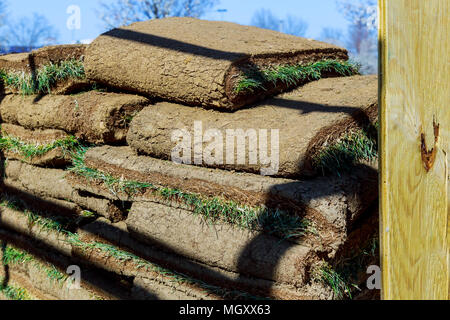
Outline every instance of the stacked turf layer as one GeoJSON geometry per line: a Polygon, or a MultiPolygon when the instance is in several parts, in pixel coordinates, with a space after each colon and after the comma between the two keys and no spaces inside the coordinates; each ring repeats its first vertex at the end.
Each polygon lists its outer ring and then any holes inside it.
{"type": "Polygon", "coordinates": [[[66,94],[78,91],[92,87],[93,84],[88,81],[85,76],[83,62],[86,45],[65,45],[63,46],[52,46],[43,48],[27,53],[12,54],[0,56],[0,93],[20,93],[25,95],[34,94],[66,94]]]}
{"type": "Polygon", "coordinates": [[[74,221],[67,218],[53,215],[49,218],[28,209],[23,213],[21,205],[9,198],[9,202],[4,202],[0,210],[2,214],[0,234],[3,242],[3,265],[8,267],[8,273],[13,276],[14,282],[30,291],[37,292],[37,298],[42,299],[78,300],[83,299],[93,300],[116,299],[209,299],[238,298],[246,295],[242,292],[224,290],[219,287],[209,286],[197,280],[178,274],[142,259],[131,253],[106,243],[82,238],[78,233],[77,224],[87,223],[79,218],[74,221]],[[82,277],[80,283],[73,282],[66,272],[67,268],[75,265],[80,267],[82,277]],[[74,231],[66,230],[68,225],[74,231]]]}
{"type": "Polygon", "coordinates": [[[65,167],[71,163],[70,152],[77,146],[78,142],[75,138],[60,130],[49,129],[45,130],[28,130],[20,126],[4,123],[1,126],[0,145],[5,157],[14,160],[20,160],[37,166],[48,167],[65,167]]]}
{"type": "Polygon", "coordinates": [[[235,109],[280,92],[321,76],[350,75],[354,70],[345,62],[348,58],[346,50],[325,43],[292,36],[269,30],[223,22],[216,22],[187,18],[167,18],[135,23],[130,26],[112,30],[98,37],[87,49],[85,63],[87,75],[89,79],[103,84],[184,104],[225,109],[235,109]],[[286,67],[296,69],[289,72],[286,67]]]}
{"type": "Polygon", "coordinates": [[[146,98],[133,95],[92,91],[73,95],[48,95],[40,98],[33,96],[8,95],[3,98],[0,104],[0,116],[3,122],[22,126],[27,129],[54,129],[63,130],[83,140],[93,143],[116,143],[124,141],[128,130],[129,120],[149,102],[146,98]]]}
{"type": "MultiPolygon", "coordinates": [[[[136,247],[127,243],[129,237],[153,247],[184,257],[192,262],[197,261],[221,272],[231,272],[236,280],[232,286],[242,286],[247,290],[267,291],[256,282],[249,289],[239,278],[245,276],[272,281],[278,290],[286,290],[292,285],[301,297],[308,285],[309,272],[324,254],[331,259],[343,245],[355,221],[366,218],[362,216],[376,197],[376,174],[366,169],[349,176],[316,179],[312,181],[300,181],[270,178],[249,174],[238,174],[225,171],[176,165],[171,162],[134,155],[128,147],[101,147],[89,150],[81,162],[77,162],[67,180],[79,191],[103,196],[112,200],[128,201],[132,206],[125,221],[126,240],[119,239],[126,246],[136,247]]],[[[186,269],[182,272],[193,272],[200,271],[186,269]]],[[[177,268],[187,268],[179,263],[177,268]]]]}
{"type": "MultiPolygon", "coordinates": [[[[314,166],[314,158],[322,147],[335,141],[344,134],[356,129],[366,127],[377,120],[377,78],[373,76],[354,76],[352,77],[323,79],[308,84],[290,92],[265,101],[258,105],[231,113],[226,113],[198,108],[187,108],[182,105],[164,102],[146,108],[133,119],[127,138],[128,144],[137,152],[164,159],[171,159],[173,150],[180,144],[180,140],[172,138],[175,131],[182,129],[190,133],[189,147],[191,154],[181,154],[189,161],[194,164],[196,144],[201,144],[203,151],[208,150],[208,146],[216,142],[215,137],[206,138],[206,132],[216,129],[218,137],[225,142],[220,144],[221,150],[213,150],[208,153],[203,153],[202,165],[220,168],[287,177],[297,177],[316,174],[318,168],[314,166]],[[271,164],[262,164],[261,159],[249,159],[249,149],[252,145],[260,147],[261,129],[267,130],[267,149],[270,157],[271,150],[279,152],[278,168],[271,168],[271,164]],[[231,151],[232,158],[229,162],[229,146],[233,146],[227,139],[227,132],[229,130],[242,130],[238,138],[228,135],[234,142],[234,150],[231,151]],[[201,123],[203,143],[193,138],[196,121],[201,123]],[[279,145],[275,150],[271,144],[274,129],[279,131],[279,145]],[[239,162],[239,143],[242,137],[244,151],[246,158],[239,162]],[[253,136],[246,132],[250,129],[256,131],[253,136]],[[253,142],[245,141],[253,138],[253,142]]],[[[259,148],[259,158],[264,148],[259,148]]]]}
{"type": "MultiPolygon", "coordinates": [[[[331,299],[353,298],[360,293],[356,286],[363,283],[367,265],[376,264],[377,172],[372,160],[377,156],[372,130],[376,121],[376,77],[352,76],[345,68],[346,51],[325,44],[253,28],[187,19],[168,19],[139,24],[101,36],[86,50],[84,60],[88,76],[106,86],[106,92],[91,91],[68,95],[25,95],[18,92],[0,96],[1,135],[0,139],[1,171],[0,239],[3,243],[2,263],[10,273],[10,281],[0,288],[0,298],[23,299],[331,299]],[[195,121],[200,121],[205,132],[209,129],[280,129],[280,154],[279,171],[271,177],[261,175],[265,166],[250,166],[247,157],[240,166],[203,163],[176,164],[171,157],[173,129],[192,131],[195,121]],[[232,113],[203,109],[206,105],[233,109],[310,81],[294,90],[232,113]],[[70,265],[80,266],[81,280],[77,290],[69,289],[72,280],[65,272],[70,265]],[[261,72],[244,68],[237,82],[226,78],[243,65],[254,63],[261,72]],[[187,23],[186,45],[181,45],[174,34],[187,23]],[[137,43],[129,53],[129,60],[121,54],[122,41],[137,43]],[[126,93],[130,91],[157,96],[166,100],[155,104],[143,96],[126,93]],[[242,54],[231,54],[233,43],[242,43],[242,54]],[[226,85],[231,81],[235,90],[236,96],[227,96],[226,85]],[[115,55],[114,61],[100,57],[108,52],[115,55]],[[199,35],[198,28],[206,26],[206,35],[199,35]],[[136,36],[133,41],[115,38],[125,36],[136,36]],[[143,35],[150,27],[155,36],[143,35]],[[242,31],[242,39],[234,35],[234,31],[242,31]],[[195,55],[184,51],[195,48],[195,55]],[[154,66],[146,70],[149,61],[154,66]]],[[[199,144],[188,144],[194,150],[199,144]]]]}
{"type": "Polygon", "coordinates": [[[79,59],[84,56],[87,45],[64,45],[62,46],[49,46],[27,53],[19,53],[0,56],[0,69],[7,71],[21,71],[32,72],[33,68],[37,69],[50,63],[57,64],[63,61],[71,59],[79,59]]]}

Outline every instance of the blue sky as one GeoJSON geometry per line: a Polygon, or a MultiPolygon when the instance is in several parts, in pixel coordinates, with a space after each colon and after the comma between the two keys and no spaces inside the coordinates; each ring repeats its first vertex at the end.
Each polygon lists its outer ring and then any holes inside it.
{"type": "MultiPolygon", "coordinates": [[[[219,5],[204,17],[205,19],[216,20],[221,20],[222,16],[224,20],[244,24],[250,24],[251,18],[255,11],[262,8],[271,9],[273,13],[282,18],[289,14],[300,17],[308,23],[309,27],[306,36],[312,38],[318,38],[323,27],[328,27],[339,28],[345,31],[347,24],[340,13],[337,10],[335,0],[221,0],[219,5]],[[223,14],[216,12],[217,9],[226,9],[229,11],[223,14]]],[[[100,9],[99,0],[42,0],[38,1],[28,0],[7,0],[9,7],[9,18],[13,19],[25,16],[30,16],[34,12],[45,15],[52,25],[54,25],[59,31],[59,43],[69,43],[76,40],[93,39],[104,31],[101,20],[100,20],[96,11],[100,9]],[[81,11],[81,30],[71,31],[66,27],[66,22],[69,16],[66,12],[69,5],[76,5],[80,7],[81,11]]],[[[106,3],[110,3],[115,0],[102,0],[106,3]]]]}

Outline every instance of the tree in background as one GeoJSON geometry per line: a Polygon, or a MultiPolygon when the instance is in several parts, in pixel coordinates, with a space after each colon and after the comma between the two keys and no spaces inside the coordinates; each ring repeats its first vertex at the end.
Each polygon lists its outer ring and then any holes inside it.
{"type": "MultiPolygon", "coordinates": [[[[7,11],[6,10],[7,8],[6,3],[4,0],[0,0],[0,31],[2,30],[5,23],[7,11]]],[[[4,33],[2,32],[0,32],[0,52],[2,52],[6,43],[6,37],[4,33]]]]}
{"type": "Polygon", "coordinates": [[[320,36],[320,40],[329,43],[342,47],[345,47],[345,43],[344,36],[342,30],[334,28],[324,27],[326,28],[323,28],[320,36]]]}
{"type": "Polygon", "coordinates": [[[270,10],[266,9],[259,9],[253,16],[251,21],[251,25],[262,28],[267,29],[273,30],[297,36],[304,36],[308,27],[307,23],[301,19],[291,15],[289,15],[283,20],[273,14],[270,10]]]}
{"type": "Polygon", "coordinates": [[[23,17],[16,21],[9,21],[7,25],[7,44],[11,47],[18,47],[22,50],[29,51],[42,46],[55,44],[57,42],[58,34],[57,30],[52,26],[44,16],[34,13],[31,18],[29,17],[23,17]]]}
{"type": "Polygon", "coordinates": [[[152,19],[157,19],[176,16],[185,17],[192,17],[199,18],[215,5],[218,3],[218,0],[117,0],[111,4],[101,3],[101,7],[100,16],[105,25],[108,29],[128,25],[134,22],[152,19]]]}
{"type": "Polygon", "coordinates": [[[352,59],[361,64],[361,72],[364,74],[373,74],[377,72],[378,62],[377,27],[377,0],[337,0],[337,6],[344,16],[346,20],[350,23],[347,36],[345,39],[341,31],[329,28],[324,29],[321,36],[321,40],[339,45],[344,46],[349,50],[352,59]]]}
{"type": "Polygon", "coordinates": [[[0,27],[3,26],[5,18],[6,18],[6,2],[4,0],[0,0],[0,27]]]}

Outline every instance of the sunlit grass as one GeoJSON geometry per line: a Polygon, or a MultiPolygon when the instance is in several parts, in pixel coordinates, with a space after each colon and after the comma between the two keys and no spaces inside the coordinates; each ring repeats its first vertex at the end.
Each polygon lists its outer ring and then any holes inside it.
{"type": "Polygon", "coordinates": [[[27,291],[24,289],[13,285],[3,284],[4,280],[4,278],[0,277],[0,292],[4,294],[4,296],[11,300],[31,300],[31,299],[27,291]]]}
{"type": "Polygon", "coordinates": [[[360,274],[365,274],[368,267],[378,255],[379,245],[379,241],[377,236],[374,236],[366,243],[362,245],[364,247],[355,249],[348,257],[336,263],[334,267],[330,266],[328,263],[324,262],[317,268],[313,272],[313,278],[329,286],[333,291],[337,299],[353,298],[353,293],[361,290],[356,282],[360,274]]]}
{"type": "Polygon", "coordinates": [[[346,61],[328,60],[324,60],[304,65],[281,65],[268,68],[257,68],[252,66],[244,70],[235,86],[234,90],[236,94],[245,93],[250,93],[256,90],[265,90],[267,84],[271,84],[276,87],[279,82],[289,87],[293,87],[302,83],[321,79],[324,73],[336,73],[342,76],[349,76],[359,74],[359,66],[354,63],[346,61]]]}
{"type": "Polygon", "coordinates": [[[378,156],[378,146],[377,139],[370,136],[366,130],[358,130],[345,135],[332,144],[325,147],[317,154],[312,158],[313,166],[324,175],[328,173],[335,173],[339,175],[342,173],[351,171],[359,161],[365,160],[370,162],[376,160],[378,156]]]}
{"type": "Polygon", "coordinates": [[[17,249],[6,245],[2,253],[2,263],[4,266],[13,265],[22,265],[27,263],[31,263],[34,267],[46,274],[47,278],[61,284],[69,277],[60,271],[53,265],[49,264],[45,264],[36,260],[33,256],[22,250],[17,249]]]}
{"type": "Polygon", "coordinates": [[[60,148],[64,156],[76,150],[80,147],[80,143],[75,137],[69,136],[63,139],[59,139],[47,144],[32,144],[26,143],[22,141],[18,138],[8,135],[0,135],[0,150],[10,151],[20,155],[28,159],[30,159],[38,156],[42,156],[55,149],[60,148]]]}
{"type": "Polygon", "coordinates": [[[60,81],[63,81],[67,79],[85,79],[85,73],[83,61],[78,59],[71,59],[55,64],[51,63],[43,66],[36,71],[34,75],[32,73],[23,71],[9,72],[0,69],[0,77],[3,81],[4,85],[18,91],[23,95],[42,94],[52,93],[51,92],[52,87],[60,81]]]}

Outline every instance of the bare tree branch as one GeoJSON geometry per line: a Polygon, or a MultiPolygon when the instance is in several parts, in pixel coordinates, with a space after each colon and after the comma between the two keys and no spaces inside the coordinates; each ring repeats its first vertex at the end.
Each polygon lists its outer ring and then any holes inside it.
{"type": "Polygon", "coordinates": [[[345,46],[344,41],[344,35],[342,30],[333,28],[332,28],[327,27],[323,28],[321,33],[320,36],[320,40],[329,43],[334,44],[338,46],[344,47],[345,46]]]}
{"type": "Polygon", "coordinates": [[[7,34],[3,32],[1,32],[3,28],[2,28],[5,24],[6,23],[7,9],[7,5],[5,1],[4,0],[0,0],[0,52],[3,50],[6,44],[7,40],[7,34]]]}
{"type": "MultiPolygon", "coordinates": [[[[364,74],[372,74],[377,72],[378,59],[377,40],[377,23],[378,19],[377,10],[377,0],[337,0],[337,5],[346,20],[350,23],[347,36],[345,40],[346,46],[350,53],[351,58],[362,65],[361,72],[364,74]]],[[[344,41],[341,39],[335,39],[335,41],[344,41]]],[[[329,38],[328,40],[323,39],[324,41],[331,42],[329,38]]]]}
{"type": "Polygon", "coordinates": [[[267,9],[261,9],[257,11],[256,11],[253,16],[251,21],[251,25],[261,28],[273,30],[278,31],[280,31],[281,27],[281,20],[273,14],[271,10],[267,9]]]}
{"type": "Polygon", "coordinates": [[[290,15],[288,15],[283,23],[281,30],[283,32],[287,34],[289,34],[297,36],[303,36],[305,35],[308,28],[308,24],[303,20],[297,17],[290,15]]]}
{"type": "Polygon", "coordinates": [[[49,24],[48,20],[44,16],[34,13],[31,18],[23,17],[17,21],[11,21],[8,25],[8,33],[10,36],[7,42],[10,47],[15,46],[19,46],[28,51],[41,46],[46,45],[55,44],[57,40],[58,34],[57,30],[49,24]]]}
{"type": "Polygon", "coordinates": [[[273,14],[271,10],[265,9],[261,9],[256,11],[252,18],[251,25],[256,26],[261,28],[273,30],[297,36],[304,36],[308,27],[308,24],[300,18],[290,15],[289,15],[283,20],[273,14]]]}
{"type": "Polygon", "coordinates": [[[199,18],[215,5],[218,3],[218,0],[117,0],[111,4],[101,3],[100,17],[107,29],[109,29],[130,24],[134,22],[152,19],[158,19],[175,16],[194,17],[199,18]]]}
{"type": "Polygon", "coordinates": [[[362,43],[371,37],[376,37],[376,25],[377,17],[376,6],[377,0],[337,0],[338,7],[342,12],[346,20],[350,23],[348,40],[347,42],[347,46],[350,51],[355,54],[359,54],[362,49],[362,43]]]}

